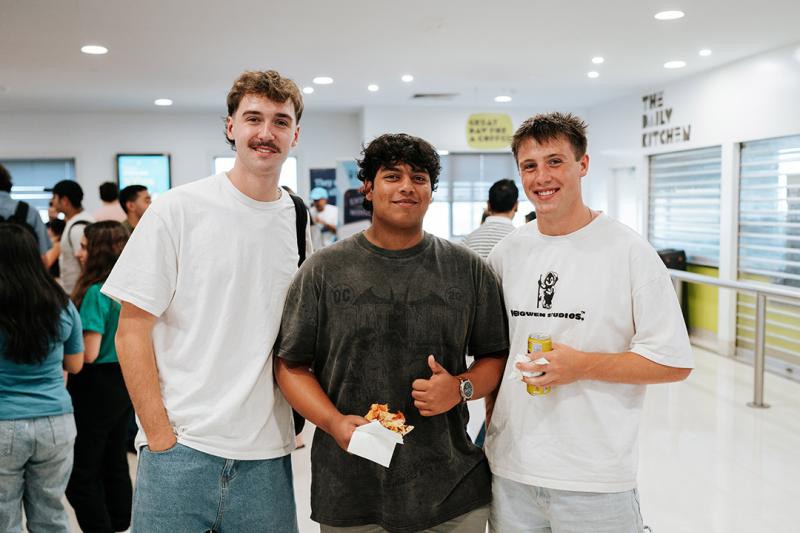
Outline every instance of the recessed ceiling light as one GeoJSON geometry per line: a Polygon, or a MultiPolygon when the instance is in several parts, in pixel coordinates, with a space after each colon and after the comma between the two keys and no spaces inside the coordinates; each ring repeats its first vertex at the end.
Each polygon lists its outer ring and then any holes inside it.
{"type": "Polygon", "coordinates": [[[171,99],[163,98],[159,98],[154,101],[155,106],[169,106],[173,105],[173,101],[171,99]]]}
{"type": "Polygon", "coordinates": [[[495,102],[502,103],[506,103],[512,101],[512,97],[505,95],[499,95],[501,96],[496,96],[494,99],[495,102]]]}
{"type": "Polygon", "coordinates": [[[449,151],[447,150],[436,150],[438,155],[442,156],[449,155],[449,151]]]}
{"type": "Polygon", "coordinates": [[[604,58],[600,56],[597,56],[592,58],[592,63],[597,64],[601,64],[605,62],[604,58]]]}
{"type": "Polygon", "coordinates": [[[672,61],[668,61],[663,64],[664,68],[671,69],[675,69],[682,68],[686,66],[686,62],[684,61],[678,60],[674,60],[672,61]]]}
{"type": "Polygon", "coordinates": [[[681,11],[677,10],[669,10],[656,13],[654,16],[657,20],[662,20],[662,21],[679,19],[684,17],[685,13],[681,11]]]}
{"type": "Polygon", "coordinates": [[[705,57],[710,56],[712,53],[713,52],[709,49],[703,49],[699,51],[699,55],[705,57]]]}
{"type": "Polygon", "coordinates": [[[403,82],[408,83],[412,82],[414,79],[414,77],[413,76],[409,74],[406,74],[402,76],[401,79],[403,82]]]}
{"type": "Polygon", "coordinates": [[[324,76],[319,76],[321,77],[316,77],[312,80],[314,84],[325,85],[332,84],[334,80],[330,77],[324,76]]]}
{"type": "Polygon", "coordinates": [[[592,78],[598,78],[599,76],[599,72],[595,71],[591,71],[587,73],[587,77],[592,78]]]}
{"type": "Polygon", "coordinates": [[[371,84],[366,88],[371,92],[376,92],[379,90],[379,86],[376,84],[371,84]]]}
{"type": "Polygon", "coordinates": [[[305,86],[307,87],[303,87],[302,92],[305,94],[311,94],[314,92],[314,88],[309,86],[305,86]]]}
{"type": "Polygon", "coordinates": [[[102,55],[108,53],[108,49],[106,47],[98,45],[85,45],[81,47],[81,52],[92,55],[102,55]]]}

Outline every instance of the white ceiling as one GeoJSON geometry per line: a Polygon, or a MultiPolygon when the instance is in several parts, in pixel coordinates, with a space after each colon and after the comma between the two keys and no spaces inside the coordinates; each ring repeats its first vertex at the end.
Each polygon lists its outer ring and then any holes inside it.
{"type": "Polygon", "coordinates": [[[307,86],[315,75],[331,75],[336,81],[305,97],[308,110],[351,110],[373,105],[412,105],[412,93],[455,92],[460,96],[434,105],[501,107],[505,105],[562,108],[585,107],[665,84],[763,51],[799,42],[800,0],[572,0],[559,2],[536,0],[317,0],[226,0],[0,0],[0,111],[153,111],[155,98],[172,98],[174,111],[212,111],[224,114],[224,98],[233,80],[242,70],[273,68],[307,86]],[[667,8],[686,11],[686,18],[667,22],[655,21],[653,13],[667,8]],[[88,56],[78,51],[83,44],[102,44],[111,50],[106,56],[88,56]],[[689,66],[678,70],[665,70],[664,61],[683,58],[689,66]],[[495,104],[493,98],[501,93],[513,96],[512,104],[495,104]],[[706,46],[714,51],[710,58],[699,57],[697,51],[706,46]],[[408,85],[399,80],[402,74],[412,73],[416,80],[408,85]],[[605,65],[591,65],[592,56],[605,56],[605,65]],[[366,91],[369,82],[381,85],[377,94],[366,91]],[[585,74],[598,69],[601,77],[591,80],[585,74]]]}

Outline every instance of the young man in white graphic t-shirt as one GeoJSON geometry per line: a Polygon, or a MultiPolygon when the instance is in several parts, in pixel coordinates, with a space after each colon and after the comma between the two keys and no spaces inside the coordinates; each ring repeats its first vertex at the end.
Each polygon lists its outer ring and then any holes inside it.
{"type": "Polygon", "coordinates": [[[664,265],[650,244],[630,229],[583,204],[580,181],[588,172],[586,125],[574,115],[553,113],[535,116],[522,124],[513,137],[512,149],[527,197],[536,205],[537,221],[518,229],[495,247],[487,260],[501,278],[509,320],[511,352],[488,429],[486,448],[493,474],[493,498],[490,525],[495,532],[544,530],[573,533],[639,531],[643,529],[636,489],[638,431],[646,384],[685,380],[693,366],[693,356],[674,289],[664,265]],[[515,362],[513,354],[526,354],[528,335],[550,335],[554,351],[530,356],[527,362],[515,362]],[[552,388],[548,394],[529,395],[525,384],[552,388]],[[545,372],[539,377],[518,377],[521,372],[545,372]],[[547,364],[532,362],[544,354],[547,364]]]}
{"type": "Polygon", "coordinates": [[[123,302],[116,341],[120,363],[141,428],[136,443],[140,452],[131,531],[138,533],[168,533],[179,531],[297,531],[290,454],[295,445],[291,409],[274,383],[271,350],[277,335],[286,293],[299,259],[295,204],[278,186],[280,168],[297,142],[303,105],[297,85],[274,71],[244,72],[229,91],[226,138],[237,153],[233,169],[168,191],[148,208],[101,291],[123,302]]]}

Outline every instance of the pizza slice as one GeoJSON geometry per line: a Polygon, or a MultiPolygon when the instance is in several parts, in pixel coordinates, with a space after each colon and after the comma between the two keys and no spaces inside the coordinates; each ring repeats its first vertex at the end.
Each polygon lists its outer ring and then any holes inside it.
{"type": "Polygon", "coordinates": [[[379,404],[375,403],[371,405],[369,412],[365,416],[366,420],[371,421],[377,420],[384,427],[401,435],[405,435],[411,431],[415,427],[406,424],[405,416],[399,411],[395,413],[390,412],[387,404],[379,404]]]}

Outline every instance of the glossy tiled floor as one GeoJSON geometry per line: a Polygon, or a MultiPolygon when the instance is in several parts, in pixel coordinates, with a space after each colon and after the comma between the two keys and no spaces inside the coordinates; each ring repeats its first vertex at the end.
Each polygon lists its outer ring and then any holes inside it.
{"type": "Polygon", "coordinates": [[[800,518],[797,514],[800,494],[800,385],[782,378],[766,374],[765,399],[772,407],[768,409],[755,409],[745,406],[752,398],[752,367],[695,348],[697,368],[685,383],[650,387],[642,429],[639,483],[644,517],[655,533],[701,532],[706,533],[776,533],[800,531],[800,518]]]}
{"type": "MultiPolygon", "coordinates": [[[[649,387],[642,429],[639,479],[642,510],[645,521],[655,533],[776,533],[800,531],[800,411],[800,385],[771,375],[766,377],[766,401],[773,407],[764,410],[748,408],[745,404],[752,399],[752,367],[695,348],[697,368],[686,382],[649,387]]],[[[318,532],[318,526],[308,518],[310,513],[310,455],[308,446],[293,453],[297,507],[301,533],[318,532]]],[[[304,437],[310,444],[313,428],[307,428],[304,437]]]]}

